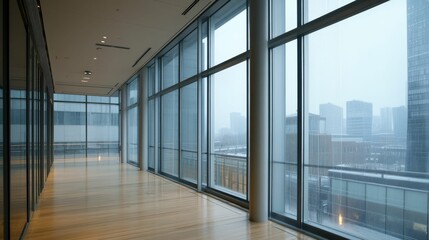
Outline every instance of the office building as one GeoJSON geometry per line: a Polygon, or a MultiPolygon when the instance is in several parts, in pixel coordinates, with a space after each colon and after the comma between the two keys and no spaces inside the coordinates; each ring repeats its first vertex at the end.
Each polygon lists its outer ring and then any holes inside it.
{"type": "Polygon", "coordinates": [[[425,1],[407,1],[407,26],[408,32],[407,36],[408,76],[408,113],[407,136],[407,154],[406,167],[407,171],[418,172],[429,172],[429,110],[428,106],[429,96],[429,68],[428,64],[429,58],[429,30],[427,27],[429,23],[429,16],[426,14],[429,9],[429,2],[425,1]]]}
{"type": "Polygon", "coordinates": [[[392,109],[393,131],[396,138],[398,138],[402,144],[406,145],[407,131],[407,108],[404,106],[399,106],[401,107],[396,107],[392,108],[392,109]]]}
{"type": "Polygon", "coordinates": [[[246,128],[247,124],[246,122],[246,118],[239,113],[235,112],[231,112],[230,115],[230,125],[231,131],[235,133],[236,134],[245,134],[246,132],[246,128]]]}
{"type": "Polygon", "coordinates": [[[380,133],[385,133],[383,134],[390,133],[391,133],[393,129],[392,114],[392,108],[386,107],[380,109],[380,123],[381,121],[380,133]]]}
{"type": "Polygon", "coordinates": [[[428,167],[428,63],[429,1],[423,0],[309,1],[257,0],[3,0],[0,5],[1,60],[0,69],[1,128],[0,179],[0,239],[319,239],[428,239],[429,214],[428,167]]]}
{"type": "Polygon", "coordinates": [[[326,133],[330,134],[335,135],[343,134],[343,109],[340,107],[330,103],[325,103],[327,104],[320,104],[319,106],[319,110],[320,116],[326,119],[326,133]]]}
{"type": "Polygon", "coordinates": [[[351,101],[347,101],[347,114],[346,118],[347,124],[347,134],[353,136],[357,136],[365,138],[369,138],[372,134],[372,129],[373,111],[371,103],[355,100],[351,101]]]}

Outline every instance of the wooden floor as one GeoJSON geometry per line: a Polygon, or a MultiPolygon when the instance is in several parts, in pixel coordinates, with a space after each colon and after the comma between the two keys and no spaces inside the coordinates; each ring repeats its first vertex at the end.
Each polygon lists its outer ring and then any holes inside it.
{"type": "Polygon", "coordinates": [[[66,161],[57,161],[50,174],[46,187],[43,192],[39,206],[33,217],[26,235],[25,239],[179,239],[300,239],[312,239],[292,230],[271,222],[267,223],[252,223],[248,221],[247,212],[218,200],[150,173],[139,171],[135,168],[126,164],[120,164],[112,160],[94,160],[88,162],[66,161]]]}

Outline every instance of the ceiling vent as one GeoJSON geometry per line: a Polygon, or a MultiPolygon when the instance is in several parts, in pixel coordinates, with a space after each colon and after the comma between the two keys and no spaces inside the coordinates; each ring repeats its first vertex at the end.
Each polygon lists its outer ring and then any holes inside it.
{"type": "Polygon", "coordinates": [[[188,6],[189,7],[185,9],[182,13],[182,15],[186,15],[199,1],[200,0],[195,0],[188,6]]]}
{"type": "Polygon", "coordinates": [[[128,47],[121,46],[115,45],[103,44],[97,43],[94,45],[101,47],[105,47],[114,48],[121,49],[130,50],[130,48],[128,47]]]}

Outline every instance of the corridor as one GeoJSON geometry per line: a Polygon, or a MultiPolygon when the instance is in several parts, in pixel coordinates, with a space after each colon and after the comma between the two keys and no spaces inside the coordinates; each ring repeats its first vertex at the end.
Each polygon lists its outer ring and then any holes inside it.
{"type": "Polygon", "coordinates": [[[264,224],[252,223],[248,221],[247,212],[204,194],[199,194],[193,190],[147,172],[143,172],[130,165],[118,163],[117,160],[99,159],[78,160],[67,160],[56,161],[41,197],[39,208],[35,213],[25,239],[291,239],[312,239],[292,230],[271,222],[264,224]]]}

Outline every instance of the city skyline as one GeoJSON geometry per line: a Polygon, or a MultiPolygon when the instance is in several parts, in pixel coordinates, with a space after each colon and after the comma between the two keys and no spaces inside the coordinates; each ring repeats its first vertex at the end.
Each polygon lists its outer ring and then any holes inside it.
{"type": "MultiPolygon", "coordinates": [[[[345,109],[347,100],[359,100],[373,103],[373,111],[378,113],[382,107],[388,107],[407,106],[407,18],[406,1],[391,1],[380,8],[375,8],[356,17],[347,19],[316,32],[305,38],[306,52],[304,70],[304,74],[308,90],[306,96],[308,112],[317,113],[320,103],[331,103],[345,109]],[[385,20],[381,21],[379,16],[383,16],[385,20]],[[365,28],[361,26],[371,26],[365,28]]],[[[290,103],[286,109],[297,109],[290,103]]],[[[320,1],[311,1],[315,3],[320,1]]]]}

